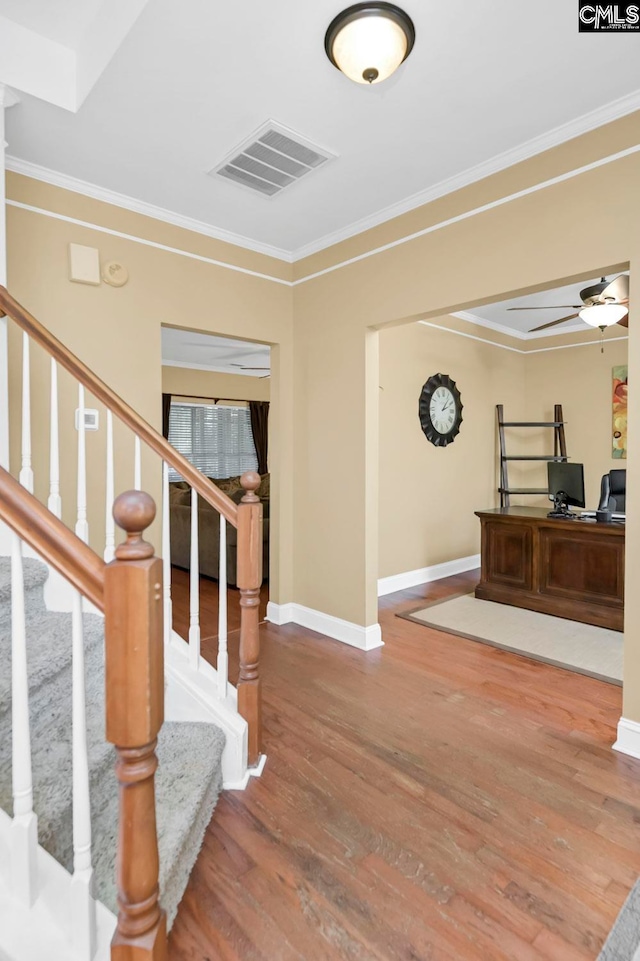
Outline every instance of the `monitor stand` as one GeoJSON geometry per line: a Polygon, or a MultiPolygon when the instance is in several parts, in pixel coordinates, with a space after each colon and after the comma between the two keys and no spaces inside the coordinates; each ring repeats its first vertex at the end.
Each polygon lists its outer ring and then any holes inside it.
{"type": "Polygon", "coordinates": [[[566,492],[561,491],[554,494],[554,509],[547,514],[547,518],[564,519],[576,519],[578,515],[570,511],[567,504],[568,496],[566,492]]]}

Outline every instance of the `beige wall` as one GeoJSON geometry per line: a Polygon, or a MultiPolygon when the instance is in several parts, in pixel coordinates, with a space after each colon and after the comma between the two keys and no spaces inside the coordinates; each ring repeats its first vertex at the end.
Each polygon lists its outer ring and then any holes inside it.
{"type": "Polygon", "coordinates": [[[525,196],[295,287],[296,419],[295,450],[296,472],[296,554],[306,559],[295,586],[298,603],[325,610],[327,578],[333,599],[332,614],[361,623],[375,623],[377,616],[376,583],[371,578],[354,590],[352,573],[365,557],[376,565],[378,512],[366,508],[371,501],[365,485],[376,482],[369,468],[368,444],[373,443],[366,414],[366,399],[374,406],[378,401],[367,391],[365,331],[421,317],[431,318],[484,301],[571,278],[587,278],[604,269],[625,265],[640,242],[630,198],[637,194],[640,161],[636,155],[618,161],[614,168],[603,166],[533,195],[525,196]],[[598,210],[607,210],[600,223],[594,223],[592,197],[599,196],[598,210]],[[336,458],[343,468],[339,479],[335,473],[336,458]]]}
{"type": "MultiPolygon", "coordinates": [[[[612,366],[628,364],[628,340],[607,343],[603,354],[598,345],[562,350],[552,350],[526,356],[526,408],[528,421],[552,419],[554,403],[562,403],[566,427],[567,452],[572,461],[584,464],[586,504],[592,510],[598,506],[601,476],[613,468],[626,468],[626,460],[612,459],[612,366]]],[[[537,431],[532,438],[532,452],[551,453],[547,436],[537,431]]],[[[617,327],[618,335],[625,336],[625,331],[617,327]]]]}
{"type": "Polygon", "coordinates": [[[479,522],[473,511],[499,505],[497,490],[497,439],[495,405],[502,402],[513,419],[523,419],[525,410],[524,382],[525,356],[417,323],[380,332],[380,490],[379,511],[380,577],[437,564],[479,552],[479,522]],[[438,372],[447,373],[456,381],[463,402],[463,420],[459,436],[445,448],[436,448],[423,436],[418,417],[418,397],[427,378],[438,372]]]}
{"type": "MultiPolygon", "coordinates": [[[[412,213],[413,228],[430,231],[300,283],[294,290],[295,342],[295,496],[294,535],[296,563],[294,590],[297,602],[367,626],[377,620],[376,578],[370,572],[378,570],[377,447],[373,429],[378,403],[368,368],[373,362],[367,332],[421,318],[433,318],[494,300],[631,266],[630,377],[634,381],[634,336],[640,337],[640,317],[633,299],[634,271],[640,268],[640,190],[640,154],[632,153],[451,223],[448,218],[458,215],[460,198],[454,194],[437,202],[438,216],[428,207],[412,213]]],[[[601,158],[638,143],[638,116],[571,142],[525,164],[528,180],[546,181],[601,158]]],[[[640,592],[627,589],[627,619],[625,712],[640,721],[640,592]]],[[[517,180],[518,171],[511,169],[465,191],[474,210],[491,185],[495,195],[505,196],[517,180]]],[[[296,268],[297,272],[328,267],[357,253],[350,241],[296,268]]],[[[640,565],[640,471],[637,522],[632,516],[627,528],[629,572],[640,565]]],[[[376,230],[376,243],[395,242],[396,223],[376,230]]],[[[640,433],[630,417],[630,447],[640,433]]],[[[633,486],[633,452],[627,464],[633,486]]]]}
{"type": "MultiPolygon", "coordinates": [[[[291,266],[93,201],[11,175],[9,197],[175,246],[272,276],[274,280],[235,271],[21,209],[9,209],[9,280],[14,293],[157,425],[159,417],[161,323],[275,343],[271,403],[278,425],[276,455],[281,484],[272,508],[278,518],[282,577],[274,595],[365,626],[377,620],[378,532],[378,330],[422,318],[435,318],[496,299],[611,272],[630,264],[632,292],[629,352],[630,379],[640,381],[640,312],[632,297],[635,278],[640,272],[640,154],[627,152],[640,142],[638,113],[582,136],[291,266]],[[122,259],[131,271],[131,283],[122,289],[80,287],[65,280],[68,241],[99,246],[103,259],[122,259]],[[601,162],[620,151],[628,151],[613,162],[601,162]],[[300,280],[293,289],[277,280],[300,280]],[[542,183],[544,189],[520,193],[542,183]],[[373,244],[378,252],[363,257],[373,244]]],[[[629,421],[630,473],[625,661],[625,714],[640,721],[640,592],[633,589],[633,573],[640,565],[640,417],[629,421]]]]}
{"type": "MultiPolygon", "coordinates": [[[[275,598],[291,601],[292,382],[291,377],[292,321],[290,287],[265,278],[233,270],[66,221],[10,206],[8,210],[9,286],[15,297],[157,429],[161,427],[161,328],[163,324],[272,344],[271,417],[275,438],[271,448],[273,552],[271,588],[275,598]],[[131,277],[127,285],[118,289],[102,284],[97,288],[68,282],[68,244],[72,242],[99,248],[101,261],[118,260],[127,266],[131,277]]],[[[10,197],[102,225],[146,239],[155,231],[159,242],[169,242],[202,256],[220,256],[220,243],[15,175],[7,176],[10,197]]],[[[49,366],[44,357],[34,357],[32,388],[36,493],[46,503],[48,476],[48,416],[49,366]]],[[[105,418],[98,432],[87,436],[90,535],[92,546],[101,553],[104,542],[105,418]]],[[[74,389],[64,376],[61,393],[62,489],[65,521],[73,527],[75,505],[76,435],[73,425],[74,389]]],[[[11,339],[11,420],[12,470],[18,471],[20,443],[20,340],[14,328],[11,339]]],[[[133,486],[132,438],[123,431],[116,435],[117,489],[133,486]]],[[[160,501],[160,466],[153,454],[143,459],[143,485],[160,501]]],[[[238,262],[250,262],[246,269],[271,268],[270,259],[238,250],[238,262]]],[[[229,257],[236,249],[223,244],[229,257]]],[[[160,544],[156,528],[151,535],[160,544]]]]}
{"type": "MultiPolygon", "coordinates": [[[[611,459],[611,366],[627,363],[627,341],[608,340],[603,354],[597,342],[563,349],[538,347],[539,341],[521,342],[514,338],[498,338],[504,343],[510,341],[511,350],[477,341],[491,339],[486,330],[466,324],[467,337],[416,323],[380,332],[380,372],[379,529],[379,577],[384,577],[468,556],[479,552],[479,523],[473,511],[500,505],[497,491],[499,446],[496,427],[495,404],[503,403],[507,419],[528,421],[553,420],[553,404],[562,403],[570,459],[584,464],[587,507],[596,508],[602,474],[614,467],[626,467],[626,461],[611,459]],[[464,407],[461,433],[448,448],[435,448],[425,438],[418,422],[417,405],[421,389],[428,377],[439,371],[449,373],[459,386],[464,407]]],[[[553,433],[548,429],[506,429],[509,454],[541,454],[553,452],[553,433]]],[[[546,486],[546,464],[509,464],[510,486],[546,486]]],[[[515,496],[511,503],[548,506],[547,499],[515,496]]],[[[452,328],[455,318],[443,318],[434,323],[452,328]]],[[[587,332],[565,340],[592,340],[594,336],[587,332]]],[[[620,327],[609,332],[608,338],[626,335],[620,327]]]]}
{"type": "Polygon", "coordinates": [[[270,377],[261,378],[165,365],[162,369],[162,391],[184,397],[201,398],[221,398],[240,401],[259,400],[269,401],[270,395],[270,377]]]}

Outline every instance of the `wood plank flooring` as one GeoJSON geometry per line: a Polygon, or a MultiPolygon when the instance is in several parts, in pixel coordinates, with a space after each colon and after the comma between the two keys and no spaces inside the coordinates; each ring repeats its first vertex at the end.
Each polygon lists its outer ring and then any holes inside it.
{"type": "MultiPolygon", "coordinates": [[[[218,581],[201,576],[200,583],[200,607],[201,653],[215,667],[218,645],[218,581]]],[[[173,603],[173,627],[184,639],[188,638],[189,628],[189,572],[173,566],[171,576],[171,584],[173,603]]],[[[227,598],[228,648],[229,654],[229,680],[236,685],[238,674],[238,649],[240,622],[239,590],[229,588],[227,598]]],[[[264,582],[261,589],[259,610],[260,620],[264,621],[269,594],[268,582],[264,582]]]]}
{"type": "MultiPolygon", "coordinates": [[[[478,577],[471,572],[382,599],[380,617],[386,647],[367,654],[294,626],[261,628],[267,769],[245,792],[227,792],[220,798],[171,934],[171,961],[544,961],[593,961],[640,869],[640,763],[610,751],[621,709],[619,688],[396,618],[395,613],[471,588],[478,577]]],[[[176,582],[174,610],[186,609],[188,599],[176,582]]]]}

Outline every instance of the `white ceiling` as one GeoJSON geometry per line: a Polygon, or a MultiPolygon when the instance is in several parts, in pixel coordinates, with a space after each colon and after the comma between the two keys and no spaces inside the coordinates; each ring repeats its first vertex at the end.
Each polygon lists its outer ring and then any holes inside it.
{"type": "Polygon", "coordinates": [[[270,348],[266,345],[213,336],[174,328],[162,327],[162,364],[257,377],[268,376],[270,371],[270,348]],[[267,368],[264,370],[243,370],[242,367],[255,368],[267,368]]]}
{"type": "MultiPolygon", "coordinates": [[[[28,94],[8,112],[7,133],[10,155],[169,210],[282,252],[306,252],[355,224],[503,153],[523,148],[523,154],[543,147],[522,145],[626,96],[626,102],[551,137],[559,140],[640,104],[640,51],[639,34],[578,34],[576,3],[538,0],[533,11],[512,0],[461,0],[457,4],[402,0],[416,27],[416,46],[406,63],[386,82],[370,87],[350,82],[330,64],[322,48],[326,27],[347,0],[217,3],[201,0],[178,6],[174,0],[136,0],[141,11],[76,114],[28,94]],[[278,121],[338,156],[335,161],[274,199],[267,199],[205,174],[267,119],[278,121]]],[[[30,26],[72,41],[94,1],[0,0],[0,13],[27,18],[30,26]]]]}
{"type": "MultiPolygon", "coordinates": [[[[571,305],[581,305],[580,291],[587,287],[600,281],[600,276],[575,284],[550,289],[533,294],[472,308],[454,315],[476,324],[525,339],[534,339],[576,331],[593,332],[594,328],[583,321],[578,317],[545,331],[531,333],[533,328],[576,313],[579,307],[571,309],[571,305]],[[521,311],[508,308],[539,307],[547,309],[521,311]]],[[[626,336],[626,329],[619,328],[620,336],[626,336]]],[[[607,277],[612,281],[617,274],[607,277]]]]}
{"type": "Polygon", "coordinates": [[[42,36],[71,48],[76,48],[84,32],[96,16],[104,0],[1,0],[0,12],[9,19],[42,36]]]}

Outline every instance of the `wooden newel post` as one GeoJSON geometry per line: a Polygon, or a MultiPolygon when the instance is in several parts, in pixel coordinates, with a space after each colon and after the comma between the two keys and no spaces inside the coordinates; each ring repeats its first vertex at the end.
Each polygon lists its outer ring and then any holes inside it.
{"type": "Polygon", "coordinates": [[[248,471],[241,476],[241,483],[246,493],[238,506],[237,567],[237,583],[240,593],[241,620],[239,654],[238,710],[248,723],[248,766],[255,766],[260,759],[262,738],[261,723],[261,699],[259,669],[260,644],[259,639],[259,607],[262,578],[262,556],[263,550],[262,519],[263,507],[256,493],[261,481],[259,473],[248,471]]]}
{"type": "Polygon", "coordinates": [[[154,520],[156,509],[152,498],[142,491],[130,491],[119,495],[114,504],[113,513],[116,523],[127,533],[127,539],[115,549],[115,559],[105,569],[106,717],[106,737],[117,748],[116,774],[119,784],[119,822],[117,848],[118,921],[111,948],[111,961],[167,961],[166,918],[159,904],[159,864],[155,808],[154,776],[157,766],[155,750],[164,712],[163,620],[162,609],[162,561],[154,556],[154,548],[143,540],[142,533],[154,520]]]}

